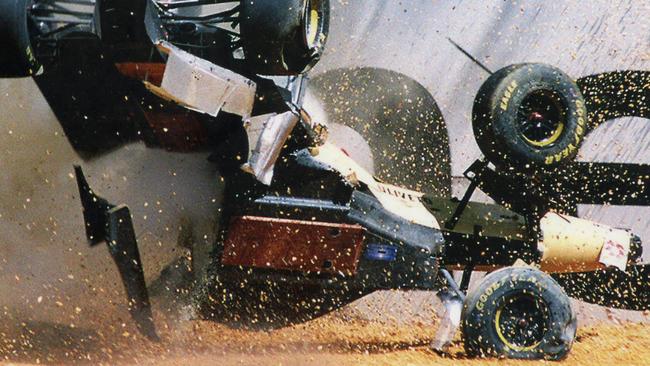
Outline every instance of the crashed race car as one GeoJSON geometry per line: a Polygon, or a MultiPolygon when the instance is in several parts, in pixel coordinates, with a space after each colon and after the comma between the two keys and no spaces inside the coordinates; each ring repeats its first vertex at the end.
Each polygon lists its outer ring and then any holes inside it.
{"type": "MultiPolygon", "coordinates": [[[[461,199],[417,192],[380,181],[343,149],[329,142],[325,122],[314,120],[302,105],[308,82],[304,75],[322,55],[327,35],[329,4],[326,0],[240,1],[59,1],[17,0],[0,2],[0,34],[16,57],[1,59],[0,72],[4,77],[33,76],[64,128],[73,146],[83,155],[91,155],[129,139],[143,139],[148,145],[175,151],[210,150],[227,184],[218,238],[207,262],[207,278],[193,278],[186,285],[202,317],[257,326],[280,326],[322,315],[372,292],[384,289],[436,291],[443,304],[441,325],[431,347],[444,352],[460,326],[467,354],[562,360],[571,349],[577,326],[569,297],[615,308],[642,310],[650,308],[648,266],[640,264],[642,241],[632,232],[577,218],[577,204],[649,205],[649,165],[578,162],[574,159],[585,137],[603,121],[625,115],[648,118],[648,72],[621,71],[574,81],[560,70],[544,64],[516,64],[492,73],[477,93],[471,118],[476,139],[485,157],[471,165],[464,174],[471,184],[461,199]],[[487,194],[495,203],[470,202],[476,188],[487,194]],[[490,273],[469,291],[470,276],[478,270],[490,273]],[[459,284],[449,272],[453,270],[464,271],[459,284]],[[91,100],[104,100],[102,111],[91,100]],[[105,144],[88,143],[101,136],[105,144]]],[[[128,206],[109,203],[92,191],[80,167],[75,167],[89,242],[94,245],[105,241],[123,279],[132,314],[144,335],[157,340],[147,287],[128,206]]]]}

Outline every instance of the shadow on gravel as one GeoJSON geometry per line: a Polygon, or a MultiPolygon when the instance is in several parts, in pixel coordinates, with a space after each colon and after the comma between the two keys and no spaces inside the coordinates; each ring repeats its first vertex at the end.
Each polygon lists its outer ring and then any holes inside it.
{"type": "MultiPolygon", "coordinates": [[[[45,322],[27,321],[7,329],[6,324],[2,325],[0,345],[0,361],[35,363],[77,363],[82,362],[87,363],[92,361],[97,362],[102,360],[98,358],[99,343],[104,337],[100,332],[92,330],[45,322]],[[92,354],[92,359],[87,358],[92,354]]],[[[110,349],[102,348],[106,352],[104,360],[110,360],[110,349]]]]}

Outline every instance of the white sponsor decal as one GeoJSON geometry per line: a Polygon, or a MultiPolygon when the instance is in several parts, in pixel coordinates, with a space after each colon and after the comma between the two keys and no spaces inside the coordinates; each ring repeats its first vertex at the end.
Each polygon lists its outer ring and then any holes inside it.
{"type": "Polygon", "coordinates": [[[629,254],[629,243],[626,245],[611,239],[607,239],[604,244],[600,256],[599,261],[606,266],[610,266],[615,267],[621,270],[621,271],[625,271],[629,254]]]}
{"type": "Polygon", "coordinates": [[[362,182],[368,186],[370,190],[386,210],[407,220],[413,223],[436,229],[440,229],[439,224],[435,218],[426,208],[421,202],[422,193],[391,185],[378,182],[371,174],[360,166],[339,148],[331,143],[327,143],[317,148],[313,149],[313,158],[329,166],[340,173],[351,184],[355,185],[362,182]]]}

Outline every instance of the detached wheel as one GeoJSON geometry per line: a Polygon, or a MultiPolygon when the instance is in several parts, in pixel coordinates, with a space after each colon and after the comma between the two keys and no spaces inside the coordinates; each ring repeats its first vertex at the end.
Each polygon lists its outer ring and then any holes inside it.
{"type": "Polygon", "coordinates": [[[462,315],[462,331],[466,353],[475,356],[502,356],[519,359],[541,359],[558,360],[564,358],[571,349],[576,333],[576,318],[570,304],[570,300],[561,287],[548,275],[535,269],[509,267],[489,274],[466,298],[462,315]]]}
{"type": "Polygon", "coordinates": [[[48,66],[56,61],[57,43],[60,38],[74,34],[89,34],[92,30],[94,7],[94,0],[75,4],[69,1],[43,0],[0,0],[0,47],[3,51],[0,57],[0,77],[27,77],[42,73],[48,66]]]}
{"type": "Polygon", "coordinates": [[[240,12],[240,31],[247,67],[256,74],[269,75],[290,75],[299,74],[307,71],[316,64],[323,52],[329,28],[329,17],[330,11],[329,0],[242,0],[240,12]]]}
{"type": "Polygon", "coordinates": [[[484,155],[497,166],[541,166],[556,165],[574,158],[583,140],[587,126],[587,112],[582,94],[573,80],[559,69],[543,64],[518,64],[497,71],[482,85],[475,99],[473,110],[473,126],[476,139],[484,155]]]}

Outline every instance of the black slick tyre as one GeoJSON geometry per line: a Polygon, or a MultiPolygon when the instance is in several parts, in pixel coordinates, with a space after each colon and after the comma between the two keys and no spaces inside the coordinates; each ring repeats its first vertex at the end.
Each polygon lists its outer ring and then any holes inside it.
{"type": "Polygon", "coordinates": [[[240,14],[240,30],[246,61],[246,65],[250,72],[265,75],[293,75],[303,73],[307,71],[316,64],[324,50],[329,27],[329,0],[242,0],[240,14]]]}
{"type": "Polygon", "coordinates": [[[94,20],[95,0],[74,2],[70,1],[44,0],[1,0],[0,5],[0,48],[2,52],[0,56],[0,77],[25,77],[41,75],[57,67],[60,59],[59,50],[66,41],[93,40],[97,37],[93,34],[94,26],[94,20]]]}
{"type": "Polygon", "coordinates": [[[34,52],[31,46],[27,14],[28,0],[4,0],[0,2],[0,49],[2,49],[2,54],[0,57],[0,77],[26,77],[34,75],[40,71],[41,66],[34,56],[34,52]]]}
{"type": "Polygon", "coordinates": [[[466,352],[473,356],[489,356],[522,359],[538,359],[559,360],[564,358],[571,349],[576,334],[576,319],[568,297],[560,286],[547,274],[532,268],[520,267],[509,267],[494,272],[485,277],[478,287],[471,291],[466,298],[462,314],[462,333],[466,352]]]}
{"type": "Polygon", "coordinates": [[[559,69],[548,65],[531,63],[513,65],[502,69],[493,74],[482,86],[476,96],[473,108],[473,128],[478,145],[489,160],[499,166],[554,166],[573,159],[578,151],[587,129],[587,112],[582,94],[573,80],[559,69]]]}

